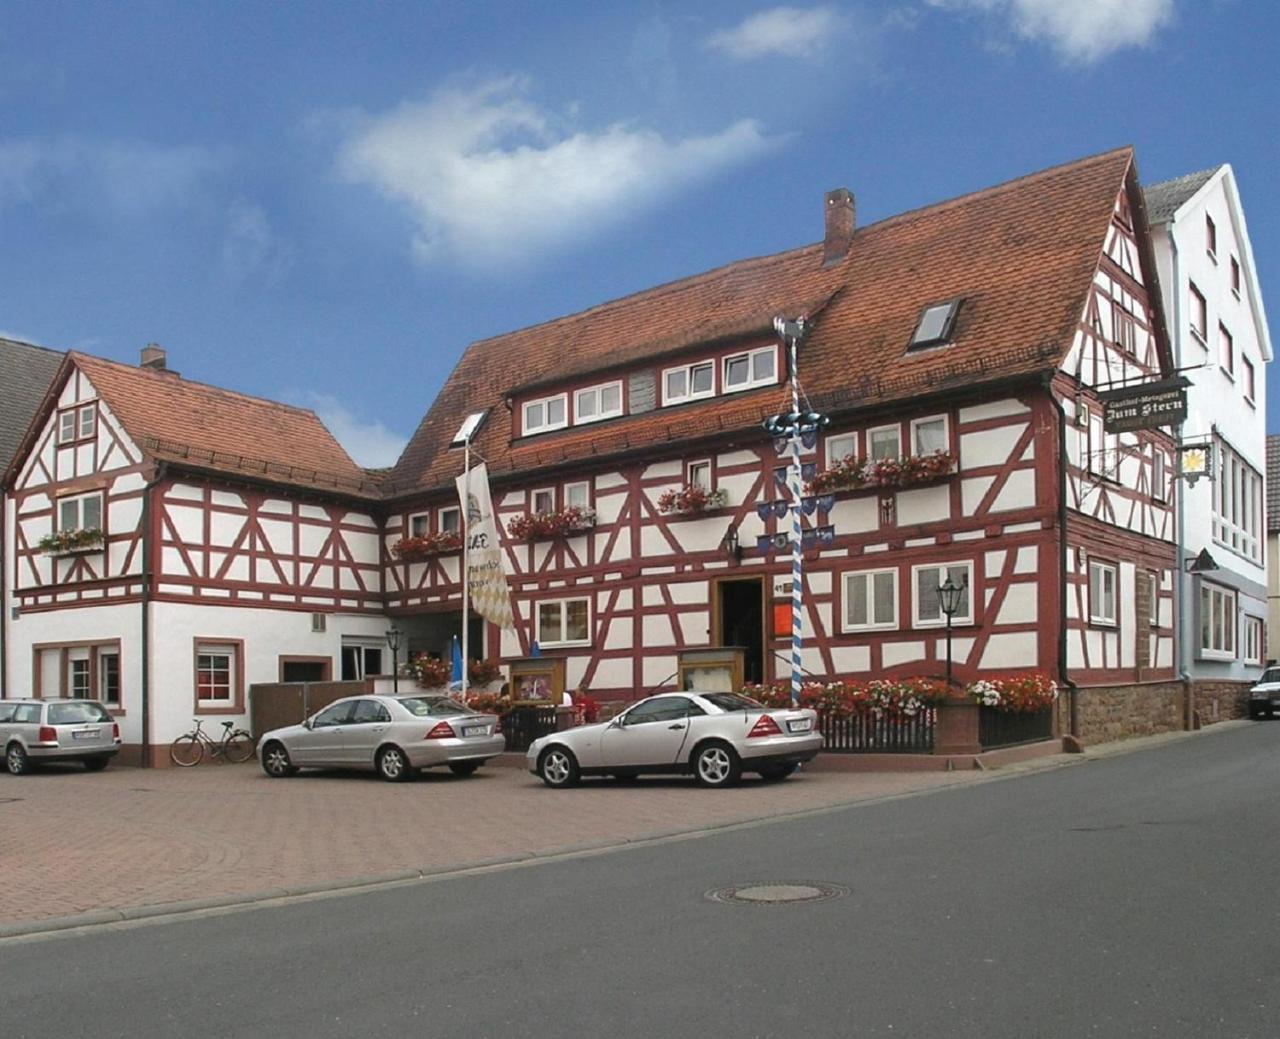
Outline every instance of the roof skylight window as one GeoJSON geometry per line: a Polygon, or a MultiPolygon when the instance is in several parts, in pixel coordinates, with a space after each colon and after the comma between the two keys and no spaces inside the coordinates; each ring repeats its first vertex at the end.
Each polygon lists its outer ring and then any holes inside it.
{"type": "Polygon", "coordinates": [[[946,343],[950,338],[961,301],[960,297],[946,302],[928,305],[923,310],[909,344],[910,349],[946,343]]]}
{"type": "Polygon", "coordinates": [[[459,428],[452,441],[450,446],[461,446],[473,439],[488,413],[488,409],[468,415],[459,428]]]}

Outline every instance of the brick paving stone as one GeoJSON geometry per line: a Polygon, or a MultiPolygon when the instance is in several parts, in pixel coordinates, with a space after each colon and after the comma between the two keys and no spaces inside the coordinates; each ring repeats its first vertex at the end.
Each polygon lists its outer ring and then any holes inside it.
{"type": "Polygon", "coordinates": [[[857,773],[804,770],[782,783],[765,784],[750,776],[737,788],[706,791],[687,779],[652,778],[625,785],[589,779],[576,789],[554,792],[523,770],[489,767],[466,779],[429,771],[410,784],[388,784],[371,775],[314,773],[283,780],[269,779],[255,764],[150,770],[113,767],[99,774],[52,768],[21,777],[0,775],[0,922],[35,920],[91,911],[251,893],[284,887],[331,882],[406,869],[431,869],[548,851],[573,845],[632,839],[676,830],[687,831],[976,781],[981,774],[966,772],[857,773]]]}

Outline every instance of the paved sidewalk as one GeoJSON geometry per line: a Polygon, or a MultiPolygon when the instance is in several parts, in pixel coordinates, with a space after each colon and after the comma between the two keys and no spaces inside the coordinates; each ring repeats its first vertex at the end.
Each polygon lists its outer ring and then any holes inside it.
{"type": "Polygon", "coordinates": [[[408,784],[389,784],[367,775],[306,774],[286,780],[269,780],[255,764],[144,771],[116,766],[93,776],[74,768],[42,771],[23,777],[0,775],[0,876],[0,923],[72,916],[96,910],[287,891],[409,871],[433,872],[487,861],[517,859],[585,845],[599,846],[981,781],[980,771],[880,774],[803,771],[782,783],[764,784],[752,776],[729,790],[704,790],[688,780],[654,778],[623,786],[608,780],[586,780],[576,790],[552,791],[522,769],[488,767],[467,779],[429,772],[408,784]]]}

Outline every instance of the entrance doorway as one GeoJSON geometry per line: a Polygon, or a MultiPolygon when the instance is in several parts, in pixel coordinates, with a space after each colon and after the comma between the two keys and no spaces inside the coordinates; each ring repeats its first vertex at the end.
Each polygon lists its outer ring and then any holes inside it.
{"type": "Polygon", "coordinates": [[[762,578],[718,580],[715,594],[716,622],[713,631],[721,647],[740,647],[745,650],[743,677],[747,683],[763,683],[765,674],[764,661],[765,638],[764,623],[764,595],[762,578]]]}

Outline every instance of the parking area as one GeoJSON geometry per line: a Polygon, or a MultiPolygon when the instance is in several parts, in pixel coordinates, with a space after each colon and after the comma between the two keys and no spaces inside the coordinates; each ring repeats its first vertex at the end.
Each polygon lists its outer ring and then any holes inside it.
{"type": "Polygon", "coordinates": [[[308,774],[285,780],[269,779],[252,763],[180,769],[142,770],[115,766],[95,775],[74,767],[42,770],[23,777],[0,775],[0,870],[0,922],[35,920],[85,912],[236,895],[362,878],[402,870],[425,870],[548,853],[578,845],[622,842],[971,782],[982,777],[976,772],[859,773],[804,770],[783,783],[766,784],[752,776],[730,790],[705,790],[684,779],[643,779],[627,785],[590,779],[574,790],[553,791],[519,768],[488,766],[468,779],[431,771],[406,784],[389,784],[369,775],[308,774]]]}

